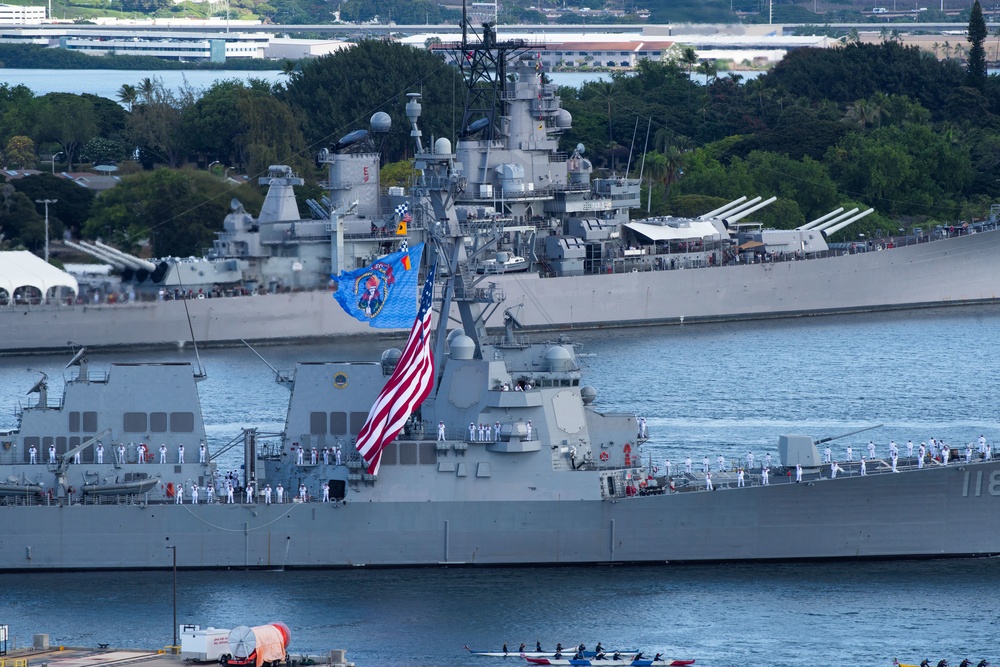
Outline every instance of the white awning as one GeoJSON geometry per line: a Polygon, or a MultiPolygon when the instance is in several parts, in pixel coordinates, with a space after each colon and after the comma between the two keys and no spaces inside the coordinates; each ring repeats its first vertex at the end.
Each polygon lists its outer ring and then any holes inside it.
{"type": "Polygon", "coordinates": [[[9,251],[0,253],[0,290],[6,291],[8,297],[12,302],[15,291],[24,287],[36,287],[43,296],[47,295],[50,289],[57,287],[66,287],[77,295],[79,288],[77,280],[69,274],[49,264],[29,251],[9,251]]]}
{"type": "Polygon", "coordinates": [[[663,241],[701,239],[722,236],[728,239],[728,235],[720,235],[720,233],[712,222],[691,220],[677,225],[663,224],[653,224],[638,222],[628,222],[625,226],[633,231],[654,241],[663,241]]]}

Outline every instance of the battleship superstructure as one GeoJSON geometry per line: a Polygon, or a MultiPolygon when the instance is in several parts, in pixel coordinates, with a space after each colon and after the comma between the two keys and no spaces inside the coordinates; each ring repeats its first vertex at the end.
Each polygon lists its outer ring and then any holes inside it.
{"type": "Polygon", "coordinates": [[[51,404],[44,376],[29,392],[39,394],[38,403],[21,411],[17,430],[0,434],[0,502],[5,518],[0,571],[169,567],[169,545],[188,568],[544,564],[986,555],[1000,553],[1000,461],[988,455],[963,463],[902,459],[897,473],[883,462],[843,463],[835,470],[821,460],[816,441],[804,435],[779,437],[779,461],[768,484],[760,467],[748,471],[745,489],[731,476],[716,476],[714,491],[707,475],[679,470],[669,476],[649,465],[641,450],[649,434],[634,414],[599,411],[598,391],[585,380],[574,346],[562,338],[534,345],[520,333],[516,316],[506,312],[504,334],[491,338],[484,325],[503,295],[489,277],[469,270],[470,240],[479,230],[458,218],[455,201],[461,186],[458,155],[446,137],[422,144],[418,94],[406,104],[422,172],[412,197],[434,218],[427,231],[442,282],[436,290],[440,306],[433,343],[436,376],[431,394],[385,451],[377,474],[369,474],[353,446],[374,399],[401,359],[398,350],[387,350],[378,362],[301,363],[291,372],[276,371],[274,380],[291,391],[284,430],[275,436],[250,427],[224,445],[213,444],[203,463],[199,458],[202,425],[195,382],[204,374],[187,364],[113,364],[108,372],[94,372],[81,351],[69,363],[80,368],[59,402],[51,404]],[[216,460],[232,446],[243,446],[243,473],[232,501],[216,460]],[[120,453],[120,458],[99,460],[98,445],[120,453]],[[202,491],[197,506],[190,501],[194,485],[202,491]]]}

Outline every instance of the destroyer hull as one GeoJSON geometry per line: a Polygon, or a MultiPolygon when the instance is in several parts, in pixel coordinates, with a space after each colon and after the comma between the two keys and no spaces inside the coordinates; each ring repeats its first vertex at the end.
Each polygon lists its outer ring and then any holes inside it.
{"type": "Polygon", "coordinates": [[[381,502],[373,498],[343,504],[225,505],[22,506],[5,508],[4,539],[0,545],[0,571],[168,567],[170,563],[164,544],[176,546],[179,566],[190,568],[231,568],[488,565],[639,563],[973,556],[1000,554],[1000,461],[864,477],[632,498],[621,500],[530,500],[381,502]]]}
{"type": "MultiPolygon", "coordinates": [[[[536,274],[500,275],[489,278],[506,294],[505,306],[522,306],[517,319],[533,330],[647,325],[699,321],[741,320],[987,303],[1000,298],[1000,229],[888,250],[801,261],[604,275],[540,278],[536,274]]],[[[4,331],[3,352],[65,349],[67,339],[94,346],[182,345],[191,340],[191,330],[199,343],[224,344],[240,341],[284,341],[354,336],[385,336],[393,331],[373,329],[345,314],[327,292],[317,291],[260,296],[195,300],[176,302],[60,307],[0,307],[0,330],[4,331]]],[[[498,311],[487,321],[490,327],[502,326],[502,312],[498,311]]]]}

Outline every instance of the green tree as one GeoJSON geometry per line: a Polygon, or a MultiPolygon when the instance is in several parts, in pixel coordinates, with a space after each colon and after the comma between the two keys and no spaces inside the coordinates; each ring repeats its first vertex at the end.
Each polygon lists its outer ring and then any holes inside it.
{"type": "MultiPolygon", "coordinates": [[[[12,184],[4,183],[0,188],[0,231],[12,248],[24,248],[36,252],[43,250],[44,242],[44,220],[35,209],[35,205],[24,193],[18,192],[12,184]]],[[[61,226],[57,222],[54,229],[54,233],[61,234],[61,226]]]]}
{"type": "Polygon", "coordinates": [[[138,104],[129,115],[126,123],[125,132],[130,143],[139,147],[146,161],[163,163],[173,168],[177,168],[183,163],[187,150],[187,138],[184,134],[182,120],[186,109],[195,103],[195,93],[189,86],[176,92],[168,89],[160,79],[147,79],[140,82],[139,89],[140,96],[138,104]]]}
{"type": "Polygon", "coordinates": [[[308,169],[308,161],[305,157],[305,141],[292,113],[285,103],[269,94],[253,90],[244,90],[239,93],[237,101],[237,111],[242,123],[242,129],[236,138],[236,144],[248,173],[252,175],[266,175],[269,165],[284,164],[292,166],[294,170],[302,172],[308,169]]]}
{"type": "Polygon", "coordinates": [[[986,25],[979,0],[974,0],[969,19],[967,39],[970,45],[967,62],[967,71],[966,82],[968,86],[982,90],[985,84],[987,73],[986,56],[984,44],[988,34],[986,25]]]}
{"type": "Polygon", "coordinates": [[[4,148],[4,154],[5,162],[8,167],[23,167],[35,163],[35,148],[34,141],[29,137],[21,135],[17,135],[9,138],[4,148]]]}
{"type": "Polygon", "coordinates": [[[75,161],[80,148],[98,133],[97,119],[92,102],[79,95],[60,93],[50,93],[35,100],[36,137],[42,142],[55,142],[59,144],[71,169],[75,161]]]}
{"type": "Polygon", "coordinates": [[[203,171],[159,169],[124,177],[118,186],[105,192],[94,203],[91,213],[81,232],[85,238],[100,238],[133,251],[140,240],[151,239],[155,256],[182,256],[199,255],[204,247],[211,244],[215,233],[221,229],[233,191],[217,177],[203,171]]]}
{"type": "Polygon", "coordinates": [[[119,89],[116,94],[117,99],[126,106],[127,110],[131,112],[135,103],[139,100],[139,94],[135,86],[128,84],[123,84],[119,89]]]}
{"type": "Polygon", "coordinates": [[[424,136],[454,136],[460,115],[464,85],[458,70],[445,64],[438,56],[422,49],[380,40],[363,40],[353,47],[305,62],[300,72],[292,75],[278,95],[301,120],[306,144],[316,147],[328,146],[350,131],[365,127],[374,111],[384,111],[390,115],[394,130],[385,138],[384,151],[389,162],[401,159],[413,149],[409,134],[409,122],[404,113],[407,92],[421,92],[423,112],[419,122],[424,136]]]}
{"type": "MultiPolygon", "coordinates": [[[[82,187],[69,180],[45,172],[16,180],[11,183],[17,191],[22,193],[32,202],[41,199],[56,199],[56,203],[49,206],[50,219],[54,219],[71,229],[77,234],[89,215],[95,196],[93,191],[82,187]]],[[[41,213],[45,210],[41,204],[35,204],[36,210],[41,213]]]]}

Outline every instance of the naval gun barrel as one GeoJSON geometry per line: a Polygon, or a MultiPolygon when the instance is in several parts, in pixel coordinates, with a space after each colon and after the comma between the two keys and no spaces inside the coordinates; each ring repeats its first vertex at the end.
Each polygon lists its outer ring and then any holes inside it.
{"type": "Polygon", "coordinates": [[[732,208],[725,212],[725,214],[721,216],[715,216],[716,219],[726,220],[728,217],[738,213],[756,204],[762,200],[762,197],[758,196],[754,198],[744,202],[737,206],[732,208]]]}
{"type": "Polygon", "coordinates": [[[873,208],[870,209],[836,224],[823,230],[822,232],[826,238],[851,224],[861,219],[874,212],[873,208]]]}
{"type": "Polygon", "coordinates": [[[65,245],[74,248],[91,256],[118,269],[126,268],[126,265],[119,260],[111,257],[105,254],[98,249],[84,243],[75,243],[71,241],[64,241],[65,245]]]}
{"type": "Polygon", "coordinates": [[[840,207],[832,211],[797,228],[798,230],[803,231],[811,229],[826,221],[844,211],[844,207],[840,207]]]}
{"type": "Polygon", "coordinates": [[[747,199],[746,195],[741,197],[726,204],[718,208],[697,217],[698,220],[706,220],[718,216],[743,202],[747,199]]]}
{"type": "Polygon", "coordinates": [[[738,221],[747,216],[773,203],[778,197],[773,196],[768,199],[763,201],[756,205],[740,212],[734,216],[724,218],[724,222],[727,226],[738,221]]]}
{"type": "Polygon", "coordinates": [[[157,269],[155,264],[146,260],[134,256],[107,245],[99,241],[95,241],[94,245],[102,250],[126,263],[130,267],[136,269],[143,269],[151,273],[157,269]]]}
{"type": "Polygon", "coordinates": [[[854,208],[831,219],[813,228],[812,231],[822,231],[854,215],[861,209],[857,208],[854,208]]]}
{"type": "Polygon", "coordinates": [[[865,432],[871,430],[882,427],[884,425],[880,423],[842,434],[828,437],[815,441],[815,444],[821,444],[835,440],[865,432]]]}

